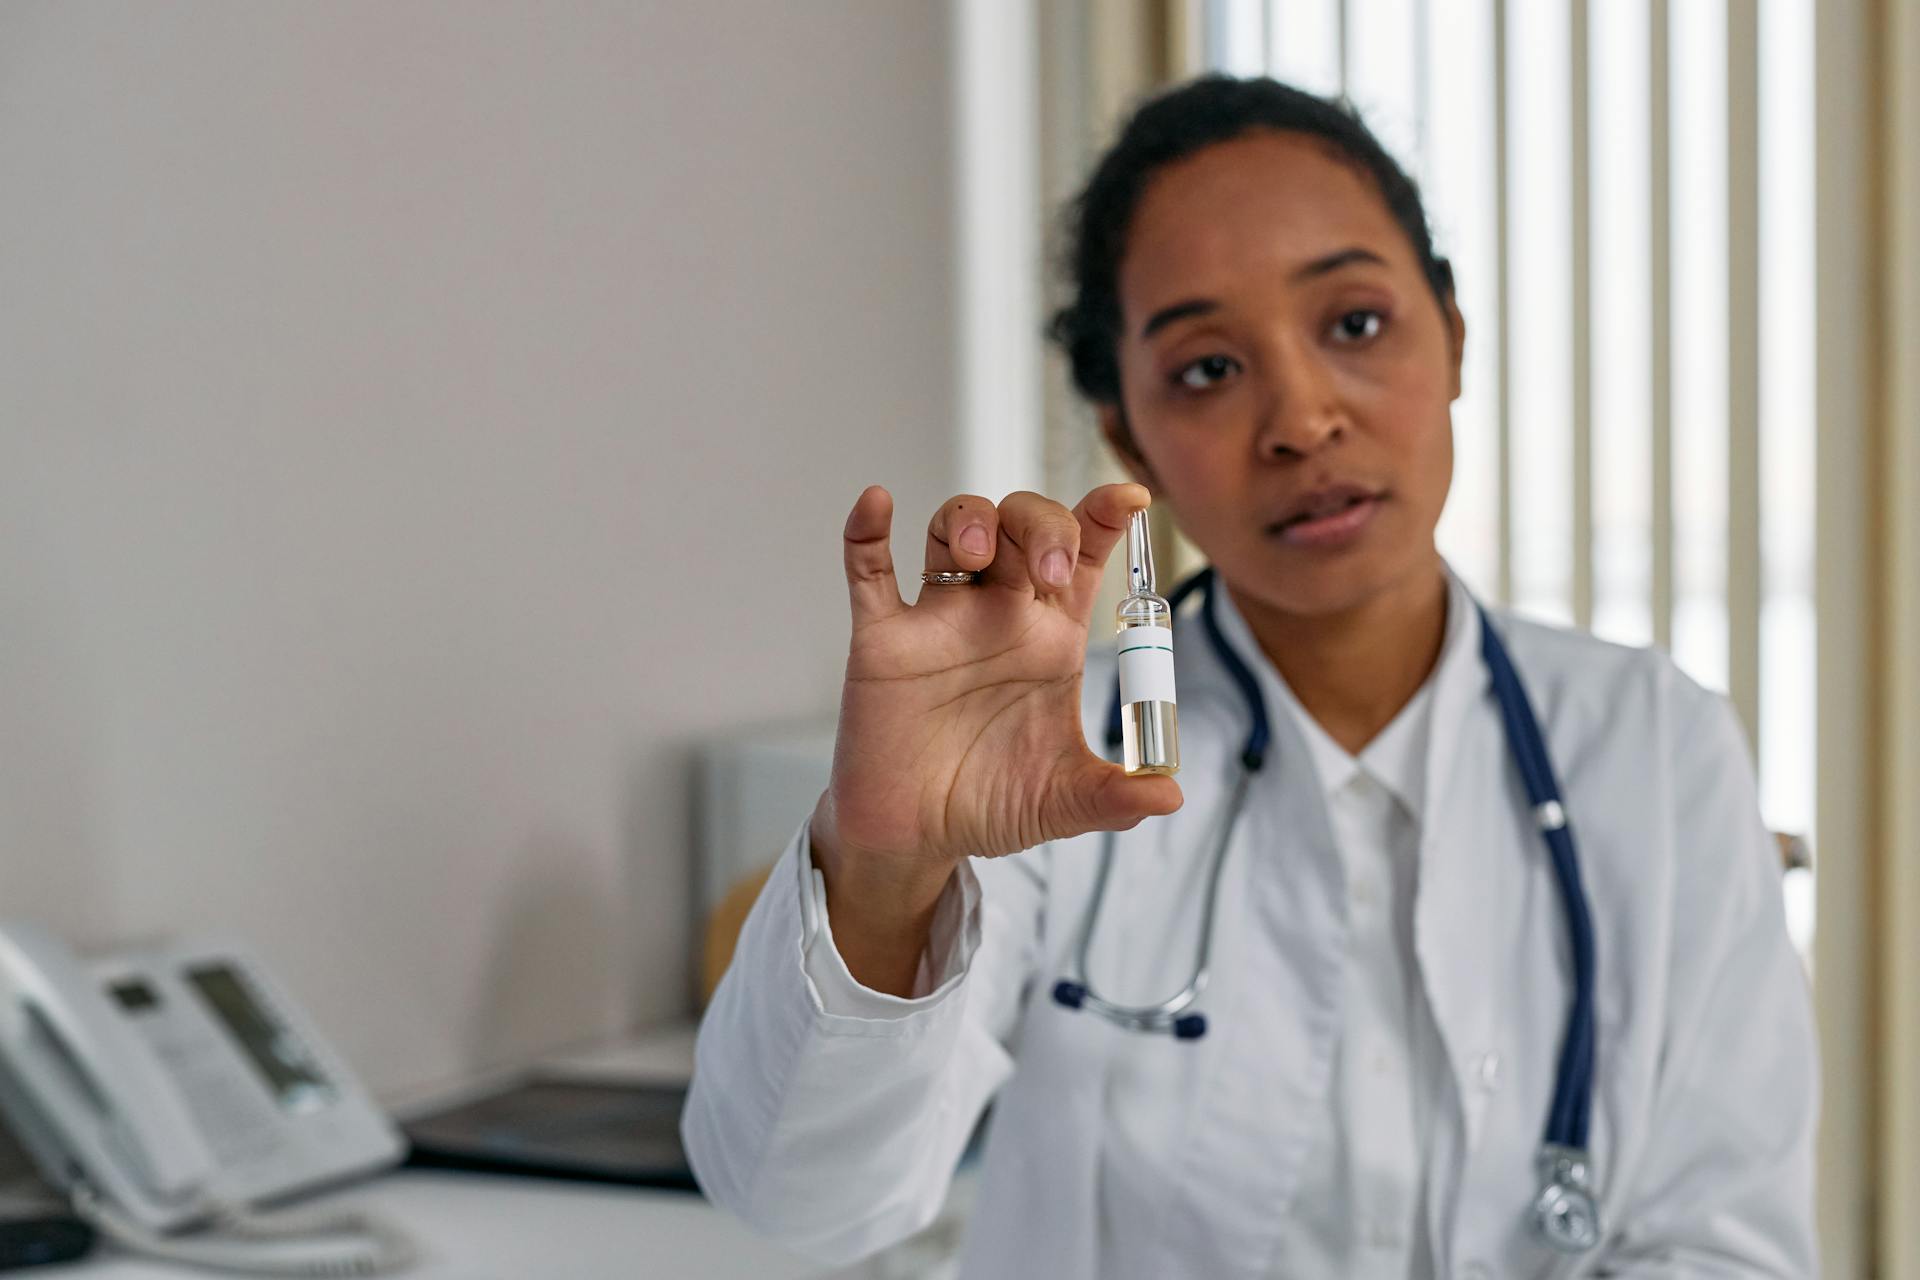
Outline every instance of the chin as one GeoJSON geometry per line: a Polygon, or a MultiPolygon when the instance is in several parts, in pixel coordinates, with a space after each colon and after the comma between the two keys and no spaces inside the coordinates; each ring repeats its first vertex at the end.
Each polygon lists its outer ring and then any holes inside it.
{"type": "Polygon", "coordinates": [[[1259,553],[1231,565],[1219,564],[1220,572],[1241,598],[1250,597],[1270,609],[1298,617],[1327,617],[1349,612],[1406,582],[1409,576],[1430,563],[1437,573],[1440,561],[1430,546],[1423,552],[1412,549],[1358,548],[1342,553],[1307,552],[1270,544],[1259,547],[1259,553]]]}

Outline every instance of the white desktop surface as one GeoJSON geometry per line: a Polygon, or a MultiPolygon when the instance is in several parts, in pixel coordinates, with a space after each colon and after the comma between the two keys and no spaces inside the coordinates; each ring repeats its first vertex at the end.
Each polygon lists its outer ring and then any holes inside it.
{"type": "MultiPolygon", "coordinates": [[[[742,1226],[694,1194],[432,1170],[401,1170],[347,1190],[301,1203],[301,1208],[348,1208],[378,1211],[404,1226],[421,1248],[421,1262],[395,1275],[397,1280],[732,1280],[811,1280],[829,1271],[750,1235],[742,1226]]],[[[130,1257],[103,1243],[88,1262],[47,1271],[46,1275],[83,1280],[180,1280],[221,1274],[130,1257]]]]}
{"type": "MultiPolygon", "coordinates": [[[[421,1250],[420,1262],[394,1275],[397,1280],[818,1280],[835,1272],[755,1237],[747,1228],[694,1193],[442,1170],[404,1169],[293,1205],[294,1211],[359,1210],[383,1214],[405,1229],[421,1250]]],[[[600,1080],[687,1079],[692,1069],[693,1027],[666,1027],[619,1042],[555,1056],[540,1065],[549,1074],[600,1080]]],[[[103,1241],[86,1262],[47,1270],[46,1275],[81,1280],[205,1280],[223,1273],[136,1258],[103,1241]]]]}

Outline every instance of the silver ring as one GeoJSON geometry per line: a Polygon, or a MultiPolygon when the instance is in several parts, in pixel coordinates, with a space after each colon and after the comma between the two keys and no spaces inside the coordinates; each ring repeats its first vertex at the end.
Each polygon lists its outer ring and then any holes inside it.
{"type": "Polygon", "coordinates": [[[924,585],[951,586],[971,585],[979,581],[980,575],[979,571],[923,571],[921,577],[924,585]]]}

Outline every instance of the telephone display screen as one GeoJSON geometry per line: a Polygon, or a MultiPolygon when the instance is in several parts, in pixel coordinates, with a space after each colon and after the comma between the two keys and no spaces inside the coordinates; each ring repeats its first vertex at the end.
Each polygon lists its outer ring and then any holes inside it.
{"type": "Polygon", "coordinates": [[[307,1111],[334,1099],[334,1089],[303,1044],[256,1000],[231,965],[212,964],[189,969],[185,976],[260,1073],[280,1106],[289,1111],[307,1111]]]}
{"type": "Polygon", "coordinates": [[[158,994],[145,982],[134,978],[113,983],[109,987],[110,994],[124,1011],[131,1014],[144,1012],[157,1008],[160,1002],[158,994]]]}

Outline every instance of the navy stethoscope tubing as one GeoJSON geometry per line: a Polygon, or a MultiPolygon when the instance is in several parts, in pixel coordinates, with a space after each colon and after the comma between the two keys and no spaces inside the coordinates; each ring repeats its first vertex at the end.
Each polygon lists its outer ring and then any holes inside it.
{"type": "MultiPolygon", "coordinates": [[[[1476,604],[1481,620],[1482,655],[1498,704],[1509,752],[1519,772],[1533,818],[1544,838],[1569,929],[1574,987],[1557,1067],[1555,1086],[1536,1169],[1540,1190],[1532,1206],[1535,1227],[1548,1243],[1562,1252],[1581,1253],[1598,1242],[1600,1228],[1587,1155],[1595,1061],[1595,941],[1591,916],[1557,779],[1533,708],[1506,649],[1484,608],[1476,604]]],[[[1241,694],[1249,714],[1248,732],[1240,753],[1240,767],[1216,836],[1193,975],[1180,993],[1154,1006],[1123,1006],[1100,998],[1087,977],[1088,957],[1118,837],[1106,832],[1095,882],[1076,940],[1073,975],[1056,983],[1052,998],[1065,1009],[1088,1009],[1130,1030],[1171,1032],[1177,1040],[1197,1039],[1207,1032],[1206,1017],[1192,1008],[1206,988],[1211,964],[1212,927],[1222,866],[1254,775],[1263,770],[1271,733],[1265,701],[1256,679],[1222,632],[1214,606],[1214,571],[1205,568],[1180,585],[1168,599],[1173,612],[1192,594],[1201,594],[1201,621],[1215,656],[1241,694]]],[[[1106,738],[1109,751],[1117,758],[1121,740],[1121,704],[1117,683],[1109,708],[1106,738]]]]}

